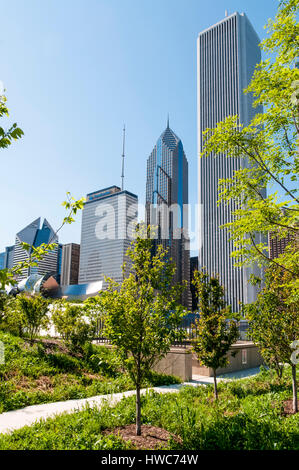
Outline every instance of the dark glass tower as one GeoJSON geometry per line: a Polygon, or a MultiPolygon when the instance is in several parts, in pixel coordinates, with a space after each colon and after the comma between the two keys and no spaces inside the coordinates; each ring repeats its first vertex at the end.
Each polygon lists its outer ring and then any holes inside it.
{"type": "Polygon", "coordinates": [[[178,282],[187,281],[187,288],[183,295],[182,301],[183,305],[189,308],[191,299],[190,294],[190,268],[188,226],[188,164],[182,142],[178,136],[170,129],[168,120],[167,127],[158,140],[147,161],[146,200],[146,213],[147,223],[158,227],[156,245],[160,244],[169,249],[169,257],[176,263],[176,273],[174,282],[178,282]]]}
{"type": "Polygon", "coordinates": [[[15,266],[21,262],[28,261],[31,254],[31,250],[29,253],[23,248],[21,243],[24,242],[36,248],[41,246],[43,244],[55,244],[57,245],[40,260],[38,260],[36,266],[30,266],[24,269],[20,275],[16,276],[16,280],[20,281],[33,274],[42,275],[48,274],[57,275],[58,257],[59,250],[58,245],[58,238],[48,221],[45,218],[41,226],[41,218],[38,218],[18,233],[17,232],[13,253],[13,266],[15,266]]]}

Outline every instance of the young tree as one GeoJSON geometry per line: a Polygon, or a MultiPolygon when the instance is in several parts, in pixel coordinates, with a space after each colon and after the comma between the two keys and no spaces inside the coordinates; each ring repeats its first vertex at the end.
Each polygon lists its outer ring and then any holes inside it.
{"type": "Polygon", "coordinates": [[[88,342],[91,342],[94,337],[96,329],[96,324],[87,317],[87,313],[84,304],[73,304],[66,301],[62,300],[55,303],[52,313],[52,320],[57,331],[62,337],[64,341],[70,348],[73,352],[77,350],[82,351],[83,346],[88,342]]]}
{"type": "Polygon", "coordinates": [[[38,333],[41,328],[47,328],[49,322],[48,313],[48,308],[49,302],[40,295],[21,294],[16,297],[8,296],[3,309],[3,328],[11,332],[20,336],[29,336],[30,341],[32,342],[34,338],[38,333]]]}
{"type": "Polygon", "coordinates": [[[128,277],[120,284],[110,279],[108,289],[100,294],[99,300],[104,316],[104,334],[116,348],[116,353],[135,384],[136,390],[136,434],[141,436],[141,413],[140,390],[143,382],[148,373],[159,360],[166,355],[177,335],[176,329],[180,324],[184,309],[178,303],[184,286],[171,284],[175,270],[175,266],[167,260],[167,251],[158,245],[156,255],[152,255],[152,245],[153,241],[150,234],[150,227],[146,228],[142,225],[138,229],[136,238],[130,247],[127,254],[131,262],[131,271],[128,277]]]}
{"type": "Polygon", "coordinates": [[[290,296],[297,296],[299,281],[295,267],[298,263],[298,252],[291,251],[272,260],[268,257],[267,235],[271,232],[281,238],[290,233],[298,237],[299,196],[298,183],[299,162],[298,158],[299,130],[299,70],[298,66],[299,48],[299,26],[296,21],[299,5],[299,0],[282,0],[275,20],[269,20],[268,27],[269,37],[261,43],[262,51],[277,57],[272,61],[268,59],[263,61],[257,66],[251,82],[246,92],[254,96],[254,106],[264,106],[264,113],[258,113],[247,127],[240,124],[238,116],[231,116],[218,124],[216,128],[206,130],[204,137],[205,143],[202,157],[214,158],[210,155],[224,154],[229,158],[238,158],[244,162],[231,178],[219,180],[219,204],[228,204],[233,200],[237,202],[237,208],[234,212],[232,222],[224,226],[230,231],[235,247],[234,257],[237,265],[257,263],[266,265],[273,264],[290,273],[290,296]],[[274,185],[277,190],[266,195],[264,189],[274,185]],[[257,233],[264,233],[264,242],[257,242],[257,233]]]}
{"type": "Polygon", "coordinates": [[[195,271],[193,281],[199,302],[199,319],[195,321],[194,329],[195,333],[195,338],[193,341],[193,349],[198,359],[204,366],[212,368],[214,380],[214,391],[215,399],[218,399],[217,378],[216,372],[218,368],[224,367],[229,363],[227,354],[231,345],[239,338],[239,333],[237,323],[232,314],[230,306],[227,306],[224,297],[224,288],[220,285],[218,277],[214,276],[209,276],[205,271],[195,271]]]}
{"type": "Polygon", "coordinates": [[[262,355],[269,366],[274,368],[281,378],[283,364],[290,364],[292,371],[293,412],[298,412],[297,386],[296,379],[296,364],[292,359],[292,355],[294,351],[292,346],[294,341],[298,340],[299,336],[299,299],[295,302],[290,300],[290,291],[289,282],[290,274],[276,265],[272,265],[266,270],[265,281],[265,285],[259,294],[256,302],[245,307],[246,315],[249,321],[249,333],[252,339],[258,346],[262,355]]]}
{"type": "Polygon", "coordinates": [[[16,302],[17,310],[20,314],[22,319],[23,326],[29,336],[31,343],[41,328],[46,328],[49,323],[49,319],[47,315],[49,303],[46,299],[39,295],[32,295],[22,294],[17,297],[16,302]]]}

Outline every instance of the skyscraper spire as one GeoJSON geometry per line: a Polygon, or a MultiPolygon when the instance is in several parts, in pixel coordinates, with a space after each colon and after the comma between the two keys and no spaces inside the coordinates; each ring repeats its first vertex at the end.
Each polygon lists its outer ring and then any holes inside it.
{"type": "Polygon", "coordinates": [[[168,112],[167,125],[167,130],[169,127],[169,114],[168,112]]]}
{"type": "Polygon", "coordinates": [[[125,151],[125,125],[124,123],[123,134],[123,145],[122,162],[122,166],[121,183],[121,189],[123,192],[124,188],[124,169],[125,151]]]}

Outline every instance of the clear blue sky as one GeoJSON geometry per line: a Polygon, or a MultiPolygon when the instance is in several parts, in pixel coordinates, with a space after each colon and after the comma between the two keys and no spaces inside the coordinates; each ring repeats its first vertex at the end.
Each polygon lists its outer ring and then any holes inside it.
{"type": "MultiPolygon", "coordinates": [[[[136,193],[143,202],[145,194],[146,160],[166,124],[168,111],[170,115],[170,126],[182,139],[189,164],[189,199],[192,204],[197,202],[196,65],[196,39],[199,32],[222,19],[226,9],[231,13],[237,11],[246,13],[261,38],[265,37],[264,26],[268,18],[275,16],[279,0],[26,0],[0,1],[1,20],[0,41],[0,79],[5,85],[12,122],[17,121],[26,134],[23,138],[1,153],[0,195],[1,199],[0,252],[7,245],[13,244],[15,233],[39,216],[47,218],[56,229],[65,215],[61,204],[68,190],[77,198],[104,187],[120,183],[123,122],[127,128],[126,167],[126,189],[136,193]]],[[[81,218],[80,214],[76,223],[63,229],[60,235],[60,242],[80,242],[81,218]]]]}

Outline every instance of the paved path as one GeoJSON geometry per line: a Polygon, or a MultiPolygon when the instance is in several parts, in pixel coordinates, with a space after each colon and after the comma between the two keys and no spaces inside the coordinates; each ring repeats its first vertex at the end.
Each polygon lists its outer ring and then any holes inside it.
{"type": "MultiPolygon", "coordinates": [[[[122,398],[134,395],[136,391],[132,390],[130,391],[108,395],[101,395],[84,399],[73,400],[29,406],[22,409],[6,412],[0,414],[0,433],[8,433],[14,430],[22,428],[24,426],[33,424],[37,421],[46,419],[65,412],[68,413],[82,409],[87,405],[100,407],[104,402],[108,402],[113,405],[120,401],[122,398]]],[[[213,382],[213,378],[202,376],[195,376],[191,382],[151,388],[158,393],[175,393],[185,386],[201,386],[209,384],[213,382]]],[[[259,369],[250,369],[242,372],[242,377],[249,376],[258,373],[259,369]]],[[[233,378],[240,378],[235,374],[231,377],[232,374],[224,374],[217,380],[230,380],[233,378]]],[[[141,393],[144,394],[151,389],[142,389],[141,393]]]]}

